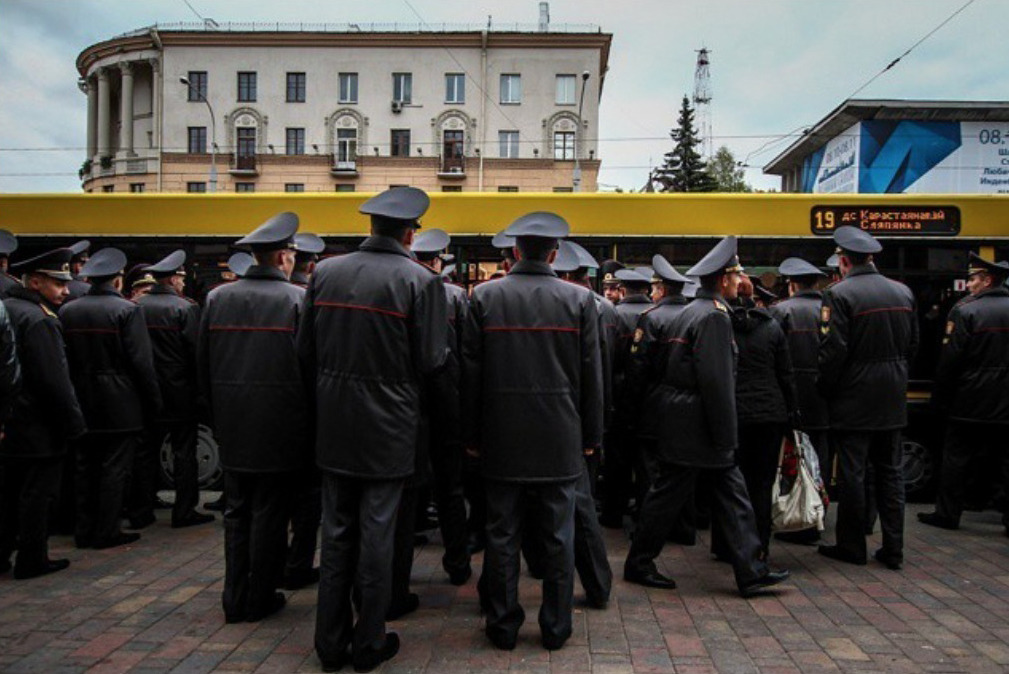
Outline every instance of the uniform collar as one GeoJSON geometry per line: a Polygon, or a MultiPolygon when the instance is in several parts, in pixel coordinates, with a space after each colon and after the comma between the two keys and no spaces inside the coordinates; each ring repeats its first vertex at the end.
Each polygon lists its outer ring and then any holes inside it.
{"type": "Polygon", "coordinates": [[[122,297],[122,292],[115,290],[112,286],[110,281],[102,284],[92,284],[87,294],[93,296],[115,296],[122,297]]]}
{"type": "Polygon", "coordinates": [[[866,264],[854,265],[845,277],[879,273],[873,262],[867,262],[866,264]]]}
{"type": "Polygon", "coordinates": [[[658,306],[669,305],[683,305],[687,304],[688,300],[682,294],[673,295],[664,297],[657,303],[658,306]]]}
{"type": "Polygon", "coordinates": [[[553,276],[557,276],[550,264],[544,261],[530,260],[518,260],[512,267],[508,274],[536,274],[553,276]]]}
{"type": "Polygon", "coordinates": [[[1009,289],[1002,287],[996,287],[987,289],[979,293],[976,297],[980,298],[990,296],[1002,297],[1009,296],[1009,289]]]}
{"type": "Polygon", "coordinates": [[[178,294],[172,286],[164,285],[159,283],[152,286],[148,294],[167,295],[176,295],[178,294]]]}
{"type": "Polygon", "coordinates": [[[726,305],[726,300],[719,294],[713,291],[706,289],[702,288],[698,288],[696,292],[695,299],[708,299],[717,300],[726,305]]]}
{"type": "Polygon", "coordinates": [[[620,300],[620,304],[652,304],[651,299],[646,295],[642,293],[638,293],[629,295],[620,300]]]}
{"type": "Polygon", "coordinates": [[[295,271],[292,274],[290,281],[294,284],[307,286],[309,283],[309,279],[308,275],[302,272],[295,271]]]}
{"type": "Polygon", "coordinates": [[[276,280],[287,281],[288,279],[280,269],[271,266],[257,265],[252,265],[247,271],[243,278],[247,279],[264,280],[276,280]]]}
{"type": "Polygon", "coordinates": [[[804,289],[795,293],[792,297],[806,297],[811,298],[822,299],[822,293],[817,290],[804,289]]]}
{"type": "Polygon", "coordinates": [[[56,313],[59,308],[49,302],[38,292],[20,285],[12,287],[7,291],[7,297],[20,299],[38,305],[42,305],[52,313],[56,313]]]}
{"type": "Polygon", "coordinates": [[[359,246],[359,250],[373,252],[397,254],[406,257],[411,257],[410,252],[398,241],[391,237],[376,235],[371,235],[359,246]]]}

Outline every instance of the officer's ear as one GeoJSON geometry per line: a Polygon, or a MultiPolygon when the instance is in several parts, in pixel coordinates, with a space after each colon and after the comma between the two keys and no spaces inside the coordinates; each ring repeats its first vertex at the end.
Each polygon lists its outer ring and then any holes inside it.
{"type": "Polygon", "coordinates": [[[554,248],[548,255],[546,261],[548,264],[552,264],[555,260],[557,256],[559,248],[554,248]]]}

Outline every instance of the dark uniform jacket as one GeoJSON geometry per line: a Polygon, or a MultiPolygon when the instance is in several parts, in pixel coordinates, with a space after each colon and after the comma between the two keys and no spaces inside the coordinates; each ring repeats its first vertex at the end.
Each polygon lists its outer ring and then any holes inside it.
{"type": "Polygon", "coordinates": [[[657,451],[656,458],[662,462],[700,468],[725,468],[733,465],[738,441],[735,390],[736,349],[729,310],[722,298],[700,288],[695,298],[674,319],[668,333],[669,351],[661,382],[655,393],[659,416],[657,451]]]}
{"type": "Polygon", "coordinates": [[[948,408],[950,418],[959,421],[1009,424],[1009,289],[995,288],[962,299],[950,312],[936,374],[936,397],[938,402],[948,408]]]}
{"type": "Polygon", "coordinates": [[[76,275],[72,280],[68,282],[67,289],[68,287],[69,294],[64,303],[78,299],[88,294],[92,285],[76,275]]]}
{"type": "Polygon", "coordinates": [[[627,426],[633,422],[637,411],[624,406],[628,396],[624,389],[627,372],[630,365],[630,351],[639,316],[653,304],[645,294],[634,294],[626,297],[614,306],[617,317],[616,336],[613,348],[612,373],[613,396],[615,408],[615,421],[622,426],[627,426]]]}
{"type": "Polygon", "coordinates": [[[820,314],[822,303],[822,293],[814,290],[801,290],[791,297],[772,306],[769,311],[779,322],[787,338],[798,398],[798,404],[801,417],[801,429],[807,431],[825,430],[829,428],[828,405],[817,389],[820,314]]]}
{"type": "Polygon", "coordinates": [[[57,315],[38,293],[19,286],[10,290],[10,295],[4,302],[14,330],[22,376],[22,384],[14,403],[12,416],[4,428],[6,437],[0,445],[0,455],[21,458],[48,458],[61,456],[65,453],[67,440],[78,437],[85,432],[85,421],[70,378],[61,325],[57,315]]]}
{"type": "MultiPolygon", "coordinates": [[[[421,399],[424,386],[442,374],[449,356],[449,323],[445,288],[439,275],[410,258],[408,251],[394,238],[372,235],[353,253],[325,260],[318,265],[307,292],[298,350],[317,413],[316,454],[319,467],[338,474],[367,479],[402,479],[415,471],[415,450],[420,429],[421,399]]],[[[440,402],[431,400],[432,409],[440,402]]]]}
{"type": "Polygon", "coordinates": [[[663,412],[659,407],[660,399],[656,394],[667,362],[670,344],[670,331],[674,320],[690,302],[680,294],[664,298],[640,314],[630,349],[630,361],[626,375],[625,396],[624,403],[637,411],[638,415],[635,426],[638,437],[647,438],[657,438],[658,422],[663,412]]]}
{"type": "Polygon", "coordinates": [[[197,359],[201,389],[209,399],[216,438],[220,443],[222,463],[227,470],[255,473],[301,470],[310,462],[310,415],[296,350],[297,329],[305,291],[289,282],[282,271],[272,267],[253,265],[242,279],[216,288],[208,296],[201,320],[197,359]]]}
{"type": "Polygon", "coordinates": [[[906,395],[909,363],[918,345],[918,326],[913,295],[907,287],[880,274],[872,263],[854,266],[844,279],[824,289],[821,313],[821,334],[818,358],[819,366],[818,389],[828,402],[831,429],[856,431],[897,430],[907,425],[906,395]]]}
{"type": "Polygon", "coordinates": [[[17,355],[15,333],[9,316],[4,304],[0,301],[0,430],[10,416],[14,400],[20,388],[21,382],[21,376],[20,367],[17,355]]]}
{"type": "Polygon", "coordinates": [[[60,308],[59,316],[63,325],[72,380],[90,433],[141,431],[159,412],[162,402],[153,365],[152,350],[142,309],[107,286],[91,286],[87,295],[60,308]]]}
{"type": "Polygon", "coordinates": [[[464,288],[446,282],[445,289],[448,306],[448,318],[451,329],[450,338],[450,346],[457,358],[461,352],[462,338],[462,330],[468,317],[469,307],[469,299],[464,288]]]}
{"type": "Polygon", "coordinates": [[[0,273],[0,299],[3,299],[9,296],[10,289],[14,287],[20,287],[20,283],[16,278],[4,272],[5,273],[0,273]]]}
{"type": "Polygon", "coordinates": [[[732,313],[735,340],[738,350],[736,392],[737,418],[740,424],[767,423],[783,424],[795,418],[797,404],[794,379],[787,339],[782,329],[766,309],[734,307],[732,313]]]}
{"type": "Polygon", "coordinates": [[[154,364],[164,405],[158,420],[169,422],[194,420],[197,416],[197,399],[199,391],[196,360],[200,318],[199,306],[193,301],[180,295],[172,288],[160,284],[152,287],[151,291],[137,300],[143,312],[153,350],[154,364]]]}
{"type": "Polygon", "coordinates": [[[463,362],[464,380],[462,403],[467,445],[479,448],[485,478],[518,482],[557,482],[578,479],[584,468],[583,450],[600,446],[602,433],[603,388],[598,331],[599,321],[593,292],[557,278],[548,263],[520,259],[505,278],[476,287],[464,338],[463,362]]]}
{"type": "Polygon", "coordinates": [[[289,282],[303,289],[307,289],[311,277],[303,272],[293,271],[289,282]]]}

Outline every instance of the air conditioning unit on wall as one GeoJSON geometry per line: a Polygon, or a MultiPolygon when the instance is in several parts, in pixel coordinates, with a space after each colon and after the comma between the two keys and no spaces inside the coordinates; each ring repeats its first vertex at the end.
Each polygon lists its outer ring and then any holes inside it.
{"type": "Polygon", "coordinates": [[[391,102],[391,109],[393,113],[400,113],[403,108],[403,102],[395,100],[391,102]]]}

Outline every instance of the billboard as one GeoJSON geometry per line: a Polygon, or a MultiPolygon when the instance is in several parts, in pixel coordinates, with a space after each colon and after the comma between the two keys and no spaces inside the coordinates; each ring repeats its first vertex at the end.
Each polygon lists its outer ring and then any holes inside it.
{"type": "Polygon", "coordinates": [[[1009,123],[987,122],[935,122],[904,120],[868,120],[856,124],[805,159],[803,170],[803,191],[817,193],[962,193],[1009,194],[1009,123]]]}

